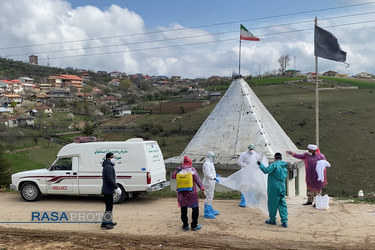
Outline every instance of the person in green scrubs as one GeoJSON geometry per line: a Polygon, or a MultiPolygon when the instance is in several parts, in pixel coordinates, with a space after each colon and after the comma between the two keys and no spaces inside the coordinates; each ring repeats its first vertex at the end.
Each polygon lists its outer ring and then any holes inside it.
{"type": "Polygon", "coordinates": [[[263,173],[268,174],[267,190],[268,200],[269,220],[265,220],[265,224],[276,225],[276,214],[278,209],[281,218],[282,226],[286,229],[288,226],[288,218],[287,205],[285,200],[286,190],[286,185],[285,185],[288,172],[287,169],[287,162],[282,161],[282,157],[281,153],[275,153],[274,158],[275,161],[266,168],[259,160],[257,163],[260,169],[263,173]]]}

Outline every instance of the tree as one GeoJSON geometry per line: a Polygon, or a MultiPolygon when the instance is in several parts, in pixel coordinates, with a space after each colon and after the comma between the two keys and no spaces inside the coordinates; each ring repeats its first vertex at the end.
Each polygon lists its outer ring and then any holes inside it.
{"type": "Polygon", "coordinates": [[[93,87],[89,85],[85,85],[85,86],[82,91],[84,93],[91,93],[93,89],[93,87]]]}
{"type": "Polygon", "coordinates": [[[289,64],[289,63],[291,60],[287,53],[286,55],[282,55],[278,60],[278,62],[280,66],[280,70],[282,74],[282,75],[286,75],[285,74],[286,69],[289,64]]]}
{"type": "Polygon", "coordinates": [[[4,151],[2,146],[0,144],[0,188],[3,187],[9,187],[9,185],[11,182],[11,171],[9,162],[5,159],[4,155],[4,151]]]}
{"type": "Polygon", "coordinates": [[[125,93],[132,87],[132,82],[128,79],[123,79],[122,81],[121,79],[119,86],[119,90],[125,93]]]}
{"type": "Polygon", "coordinates": [[[86,135],[87,136],[93,136],[95,131],[95,124],[90,124],[89,122],[85,122],[85,126],[83,130],[82,129],[82,134],[86,135]]]}
{"type": "Polygon", "coordinates": [[[14,108],[17,106],[17,103],[14,101],[11,102],[11,107],[14,108]]]}

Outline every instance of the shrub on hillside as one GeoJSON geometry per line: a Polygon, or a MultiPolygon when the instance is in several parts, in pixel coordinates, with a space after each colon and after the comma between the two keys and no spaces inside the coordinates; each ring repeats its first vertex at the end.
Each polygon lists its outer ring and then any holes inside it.
{"type": "Polygon", "coordinates": [[[9,185],[11,182],[11,170],[10,165],[4,157],[4,151],[2,146],[0,144],[0,188],[5,187],[9,187],[9,185]]]}

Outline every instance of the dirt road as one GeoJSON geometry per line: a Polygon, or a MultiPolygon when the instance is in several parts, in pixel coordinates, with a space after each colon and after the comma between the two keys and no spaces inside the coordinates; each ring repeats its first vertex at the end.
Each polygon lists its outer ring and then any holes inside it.
{"type": "Polygon", "coordinates": [[[14,222],[12,223],[0,223],[0,249],[44,249],[48,248],[59,249],[90,249],[94,248],[117,249],[254,249],[274,248],[279,249],[351,249],[355,248],[370,249],[375,249],[375,204],[352,204],[340,201],[332,201],[330,210],[318,210],[310,206],[302,206],[304,199],[298,197],[287,199],[289,214],[289,229],[281,228],[279,220],[276,226],[267,225],[263,222],[268,218],[259,210],[238,207],[238,201],[228,200],[214,200],[214,207],[222,213],[216,219],[210,220],[203,218],[203,201],[201,201],[199,223],[203,226],[202,230],[195,232],[191,231],[187,232],[181,230],[180,213],[175,199],[138,198],[114,207],[114,220],[119,224],[112,230],[106,231],[100,230],[100,224],[92,223],[23,223],[31,221],[31,213],[37,211],[100,211],[104,210],[104,203],[98,198],[84,197],[43,197],[40,201],[32,203],[24,202],[19,195],[11,193],[0,193],[0,222],[14,222]]]}

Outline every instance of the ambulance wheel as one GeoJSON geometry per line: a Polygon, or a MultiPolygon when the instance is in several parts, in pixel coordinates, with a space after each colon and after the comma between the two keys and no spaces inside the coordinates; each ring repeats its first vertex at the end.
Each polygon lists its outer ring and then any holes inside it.
{"type": "Polygon", "coordinates": [[[42,194],[36,184],[31,182],[26,182],[21,186],[20,193],[22,197],[25,201],[27,201],[31,202],[39,200],[41,198],[42,194]]]}
{"type": "Polygon", "coordinates": [[[118,195],[116,192],[113,196],[113,203],[116,204],[120,204],[124,201],[126,197],[126,193],[124,189],[121,185],[117,185],[121,188],[122,192],[121,195],[118,195]]]}

